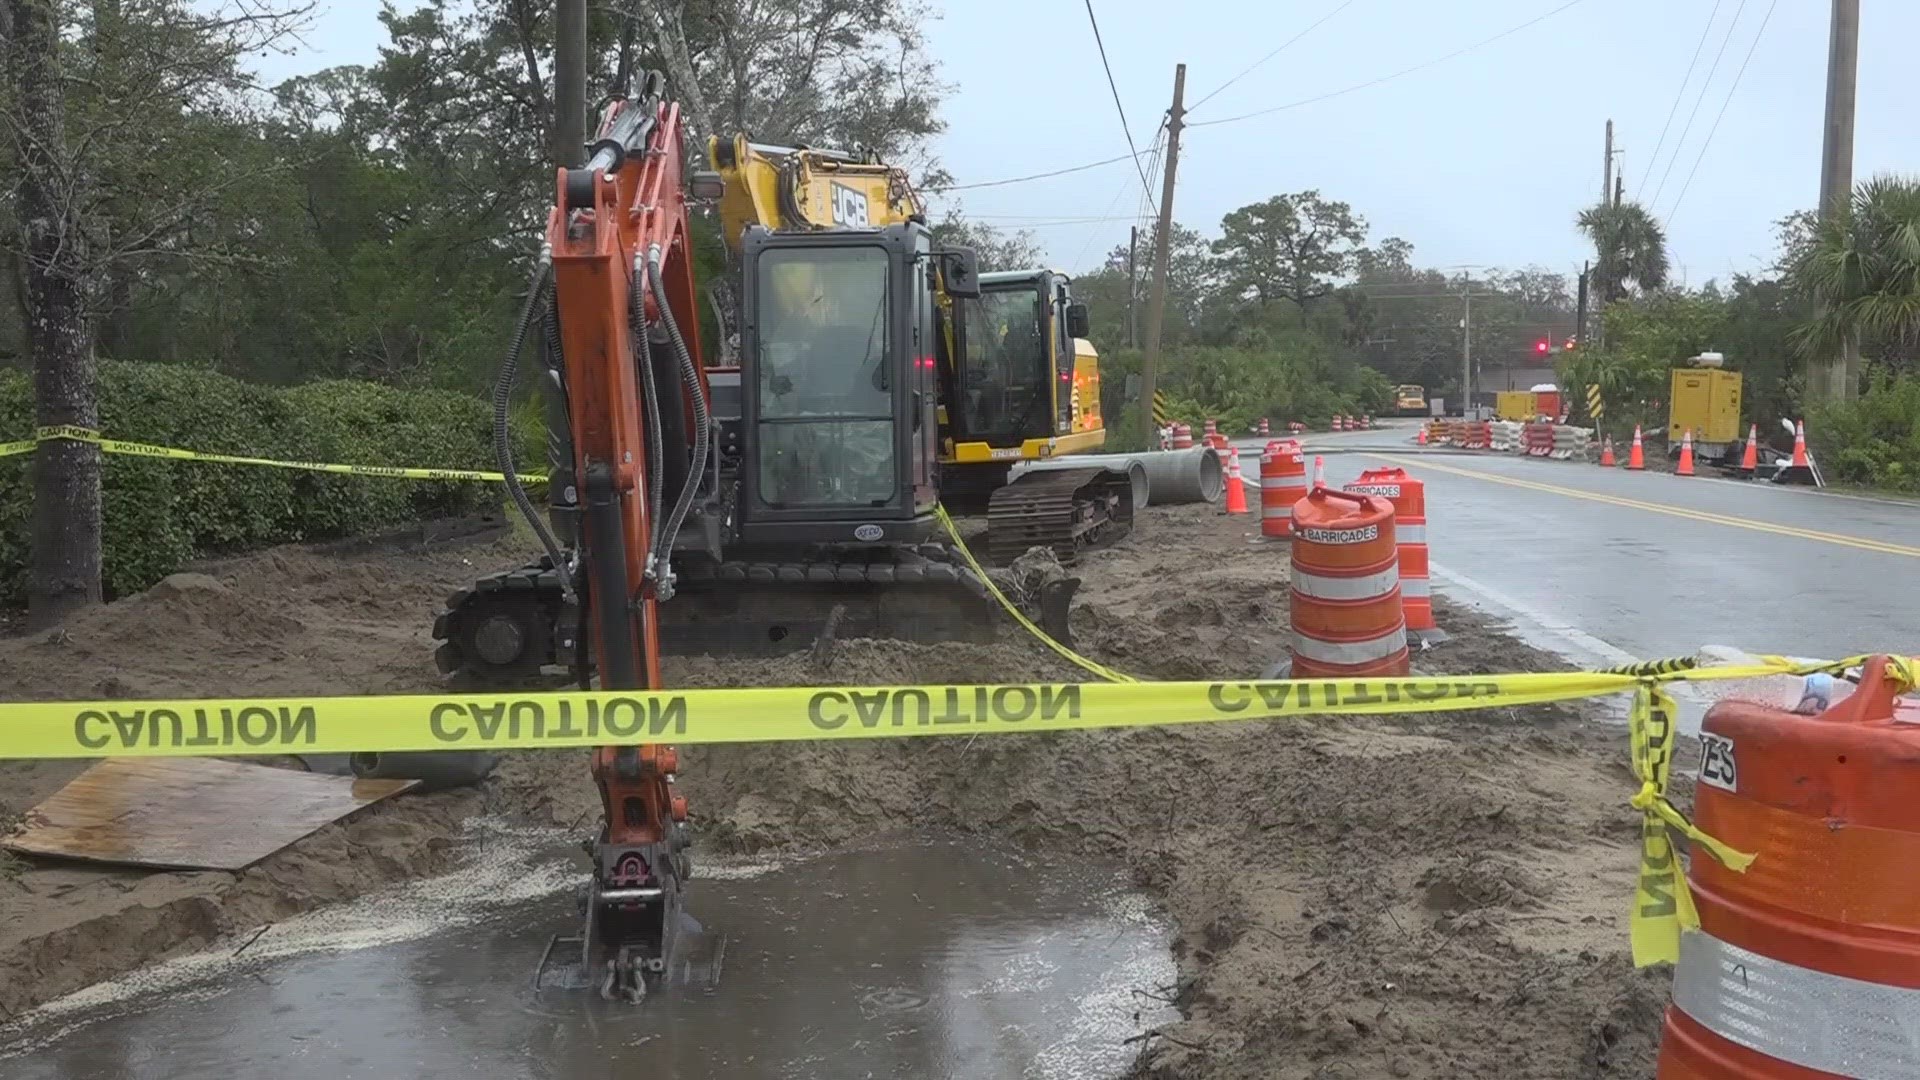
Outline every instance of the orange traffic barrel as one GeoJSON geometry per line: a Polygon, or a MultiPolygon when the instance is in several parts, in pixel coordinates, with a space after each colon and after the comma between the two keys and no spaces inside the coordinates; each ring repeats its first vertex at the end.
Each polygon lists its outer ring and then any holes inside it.
{"type": "Polygon", "coordinates": [[[1316,487],[1292,506],[1293,536],[1291,570],[1292,676],[1298,678],[1405,675],[1410,673],[1405,621],[1401,601],[1393,505],[1385,499],[1316,487]]]}
{"type": "Polygon", "coordinates": [[[1344,487],[1347,492],[1385,498],[1394,506],[1400,590],[1407,629],[1416,632],[1438,629],[1433,617],[1424,497],[1424,483],[1397,467],[1364,470],[1357,479],[1344,487]]]}
{"type": "Polygon", "coordinates": [[[1216,419],[1207,419],[1204,423],[1204,436],[1210,445],[1218,435],[1218,424],[1216,419]]]}
{"type": "Polygon", "coordinates": [[[1271,441],[1265,446],[1261,459],[1260,483],[1261,495],[1261,529],[1264,537],[1286,540],[1292,536],[1291,519],[1293,504],[1308,493],[1304,452],[1299,442],[1290,439],[1271,441]]]}
{"type": "Polygon", "coordinates": [[[1177,450],[1191,449],[1194,445],[1192,426],[1182,423],[1173,424],[1172,449],[1177,450]]]}
{"type": "Polygon", "coordinates": [[[1694,857],[1689,876],[1700,929],[1683,932],[1657,1070],[1660,1080],[1920,1076],[1920,884],[1920,702],[1896,700],[1904,685],[1885,656],[1866,662],[1857,689],[1827,709],[1804,715],[1754,703],[1721,701],[1703,719],[1694,820],[1706,834],[1756,857],[1744,874],[1730,871],[1711,858],[1694,857]]]}

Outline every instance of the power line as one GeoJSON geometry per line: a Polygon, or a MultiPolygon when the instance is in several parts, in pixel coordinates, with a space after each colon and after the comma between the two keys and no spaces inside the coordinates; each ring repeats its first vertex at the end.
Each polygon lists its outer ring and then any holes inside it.
{"type": "Polygon", "coordinates": [[[1140,155],[1134,141],[1108,60],[1091,0],[1085,0],[1085,6],[1094,35],[1099,53],[1116,109],[1122,122],[1123,129],[1143,190],[1151,194],[1145,172],[1139,161],[1140,155]]]}
{"type": "Polygon", "coordinates": [[[1189,127],[1215,126],[1272,114],[1323,101],[1382,84],[1437,65],[1474,51],[1529,28],[1577,5],[1584,0],[1569,0],[1559,6],[1520,24],[1431,60],[1382,76],[1338,90],[1284,104],[1216,120],[1194,122],[1189,127]]]}
{"type": "Polygon", "coordinates": [[[928,187],[929,192],[946,192],[994,187],[1049,178],[1081,172],[1138,157],[1138,154],[1119,156],[1059,169],[1008,178],[989,181],[947,185],[943,187],[928,187]]]}
{"type": "MultiPolygon", "coordinates": [[[[1275,107],[1217,120],[1195,122],[1185,125],[1189,128],[1225,124],[1315,103],[1388,82],[1461,56],[1519,32],[1579,4],[1584,0],[1569,0],[1559,6],[1514,27],[1430,61],[1333,92],[1275,107]]],[[[1123,155],[1054,170],[996,180],[927,188],[932,192],[947,192],[1010,185],[1076,173],[1144,156],[1137,154],[1123,155]]]]}
{"type": "Polygon", "coordinates": [[[1337,7],[1217,87],[1191,106],[1185,107],[1188,113],[1198,108],[1206,102],[1307,35],[1351,5],[1356,0],[1346,0],[1337,7]]]}
{"type": "Polygon", "coordinates": [[[1674,97],[1670,110],[1640,182],[1636,187],[1636,197],[1642,192],[1661,151],[1672,121],[1691,78],[1692,71],[1696,68],[1698,58],[1710,33],[1723,0],[1715,0],[1715,4],[1703,29],[1682,82],[1674,97]]]}
{"type": "Polygon", "coordinates": [[[1702,104],[1712,79],[1737,27],[1737,23],[1744,12],[1748,0],[1741,0],[1702,85],[1699,94],[1679,137],[1675,151],[1670,157],[1666,168],[1651,200],[1646,204],[1650,207],[1656,205],[1681,149],[1702,104]]]}
{"type": "Polygon", "coordinates": [[[1721,120],[1724,116],[1745,71],[1764,33],[1778,0],[1771,0],[1763,19],[1721,106],[1680,191],[1663,224],[1663,229],[1671,222],[1685,196],[1695,174],[1709,147],[1721,120]]]}

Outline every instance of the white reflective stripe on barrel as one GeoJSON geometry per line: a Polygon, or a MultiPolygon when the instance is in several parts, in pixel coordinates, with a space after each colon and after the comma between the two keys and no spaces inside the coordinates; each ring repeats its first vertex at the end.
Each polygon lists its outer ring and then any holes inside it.
{"type": "Polygon", "coordinates": [[[1293,636],[1293,651],[1295,655],[1323,663],[1338,664],[1360,664],[1380,659],[1406,648],[1406,637],[1404,627],[1400,627],[1378,638],[1354,642],[1328,642],[1310,638],[1297,632],[1293,636]]]}
{"type": "Polygon", "coordinates": [[[1292,574],[1292,585],[1295,590],[1308,597],[1330,600],[1361,600],[1379,598],[1390,592],[1399,581],[1397,566],[1390,566],[1378,572],[1352,577],[1339,577],[1311,573],[1295,565],[1292,574]]]}
{"type": "Polygon", "coordinates": [[[1426,527],[1425,523],[1409,524],[1396,520],[1396,543],[1401,546],[1412,544],[1425,544],[1427,540],[1426,535],[1426,527]]]}
{"type": "Polygon", "coordinates": [[[1403,597],[1430,598],[1431,594],[1431,586],[1430,579],[1426,577],[1403,577],[1400,582],[1403,597]]]}
{"type": "Polygon", "coordinates": [[[1263,507],[1263,518],[1291,518],[1291,505],[1271,505],[1263,507]]]}
{"type": "Polygon", "coordinates": [[[1261,485],[1263,490],[1272,489],[1278,489],[1290,487],[1296,488],[1304,492],[1307,487],[1304,472],[1287,477],[1275,477],[1261,476],[1261,485]]]}
{"type": "Polygon", "coordinates": [[[1890,1080],[1920,1076],[1920,990],[1884,985],[1804,968],[1726,943],[1702,931],[1683,932],[1672,992],[1675,1005],[1710,1032],[1772,1058],[1814,1070],[1862,1080],[1890,1080]]]}

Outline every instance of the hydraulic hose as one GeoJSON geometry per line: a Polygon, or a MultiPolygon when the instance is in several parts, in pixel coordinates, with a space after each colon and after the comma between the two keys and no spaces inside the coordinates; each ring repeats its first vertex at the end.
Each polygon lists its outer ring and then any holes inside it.
{"type": "Polygon", "coordinates": [[[629,299],[629,325],[633,339],[633,351],[644,394],[645,424],[648,435],[648,481],[650,537],[649,552],[657,551],[663,532],[662,508],[664,476],[664,452],[660,409],[656,375],[653,369],[645,326],[644,287],[643,279],[646,273],[645,261],[636,255],[629,299]]]}
{"type": "Polygon", "coordinates": [[[679,364],[683,381],[693,407],[695,427],[694,453],[687,480],[680,491],[660,541],[653,554],[661,598],[669,598],[672,593],[670,554],[678,532],[690,510],[697,490],[704,478],[711,437],[709,408],[694,361],[673,315],[662,280],[662,254],[657,244],[647,252],[647,278],[679,364]]]}
{"type": "Polygon", "coordinates": [[[526,299],[493,387],[493,431],[496,462],[512,501],[535,532],[559,577],[564,595],[571,601],[574,592],[562,550],[524,489],[514,465],[510,422],[511,400],[521,354],[551,282],[552,254],[550,246],[543,244],[526,299]]]}

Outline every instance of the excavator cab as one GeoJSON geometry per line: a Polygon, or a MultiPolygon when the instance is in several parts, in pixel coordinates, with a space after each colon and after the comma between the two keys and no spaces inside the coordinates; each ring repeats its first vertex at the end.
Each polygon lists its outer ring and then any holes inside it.
{"type": "Polygon", "coordinates": [[[1011,464],[1054,457],[1096,448],[1105,441],[1099,410],[1097,357],[1086,338],[1089,331],[1086,305],[1072,299],[1068,277],[1054,270],[1037,269],[982,274],[980,298],[958,306],[954,363],[946,395],[947,449],[945,478],[949,500],[978,500],[1006,484],[1011,464]]]}
{"type": "Polygon", "coordinates": [[[735,529],[740,547],[791,550],[797,544],[916,544],[930,539],[936,527],[939,455],[940,296],[964,297],[975,277],[971,252],[937,249],[925,224],[909,221],[880,228],[782,232],[749,225],[742,238],[741,461],[735,529]]]}

